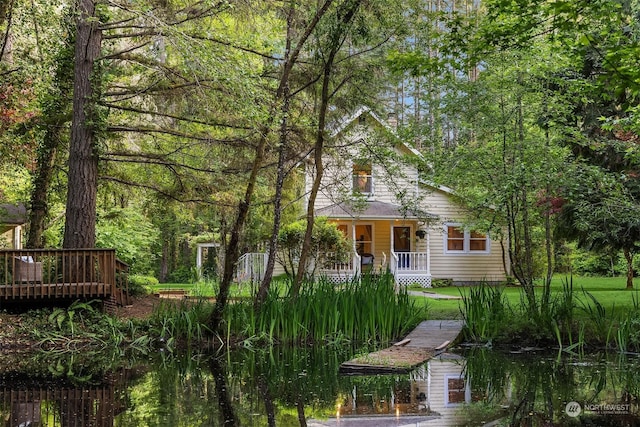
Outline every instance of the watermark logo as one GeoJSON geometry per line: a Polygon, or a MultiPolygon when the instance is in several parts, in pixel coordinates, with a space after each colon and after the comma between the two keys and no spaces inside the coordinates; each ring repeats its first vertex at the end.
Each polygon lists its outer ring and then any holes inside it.
{"type": "Polygon", "coordinates": [[[580,414],[582,410],[581,405],[577,402],[573,401],[566,403],[565,409],[565,413],[570,417],[578,417],[580,414]]]}
{"type": "Polygon", "coordinates": [[[585,403],[582,409],[585,411],[596,413],[602,415],[627,415],[631,413],[631,404],[617,404],[603,403],[597,404],[589,403],[585,403]]]}

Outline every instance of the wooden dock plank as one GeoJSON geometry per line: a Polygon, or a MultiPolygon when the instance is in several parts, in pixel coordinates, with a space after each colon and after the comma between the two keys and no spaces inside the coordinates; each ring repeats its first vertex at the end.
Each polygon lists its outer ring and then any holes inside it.
{"type": "Polygon", "coordinates": [[[462,329],[464,322],[455,320],[431,320],[422,322],[402,340],[397,343],[403,345],[394,345],[385,349],[359,356],[342,364],[340,368],[341,373],[360,374],[385,373],[395,373],[408,372],[444,350],[456,340],[462,329]]]}

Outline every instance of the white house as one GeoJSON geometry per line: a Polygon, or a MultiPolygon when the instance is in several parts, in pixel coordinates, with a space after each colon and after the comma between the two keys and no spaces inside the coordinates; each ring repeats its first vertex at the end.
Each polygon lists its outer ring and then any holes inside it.
{"type": "MultiPolygon", "coordinates": [[[[323,274],[336,279],[356,275],[367,269],[379,270],[388,268],[394,275],[398,284],[407,285],[415,283],[429,287],[434,279],[450,279],[458,283],[482,282],[500,282],[506,280],[506,262],[500,242],[492,240],[486,231],[463,225],[473,224],[473,220],[457,200],[453,190],[427,182],[419,177],[418,168],[412,160],[421,160],[421,153],[396,138],[393,130],[368,108],[362,108],[337,126],[332,136],[332,146],[323,160],[325,169],[321,189],[315,204],[316,216],[327,216],[352,241],[354,254],[351,263],[336,263],[322,270],[323,274]],[[392,144],[380,142],[381,133],[373,130],[382,131],[391,139],[392,144]]],[[[309,164],[306,182],[307,194],[311,187],[315,168],[309,164]]]]}
{"type": "MultiPolygon", "coordinates": [[[[389,269],[399,285],[419,284],[428,288],[434,279],[451,279],[454,283],[495,282],[505,281],[509,264],[499,241],[493,241],[486,231],[467,226],[474,221],[457,200],[453,190],[421,179],[416,165],[424,162],[420,153],[399,139],[392,128],[387,125],[370,109],[363,107],[335,127],[323,158],[324,171],[320,191],[315,202],[315,215],[326,217],[338,227],[352,244],[352,254],[349,260],[341,259],[318,267],[315,271],[335,281],[349,280],[367,271],[381,271],[389,269]]],[[[238,280],[259,280],[264,271],[265,254],[245,254],[239,263],[238,280]]],[[[310,159],[305,165],[305,194],[309,194],[316,169],[310,159]]]]}

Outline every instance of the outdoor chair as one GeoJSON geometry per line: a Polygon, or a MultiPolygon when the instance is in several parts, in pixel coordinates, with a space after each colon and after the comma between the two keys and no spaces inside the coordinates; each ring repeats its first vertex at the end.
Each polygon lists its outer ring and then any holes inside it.
{"type": "Polygon", "coordinates": [[[368,253],[364,253],[362,254],[361,255],[361,269],[362,273],[368,273],[372,271],[374,266],[374,260],[375,258],[373,254],[368,253]]]}
{"type": "Polygon", "coordinates": [[[42,263],[34,261],[33,257],[29,256],[15,257],[14,272],[14,283],[37,282],[42,282],[42,263]]]}

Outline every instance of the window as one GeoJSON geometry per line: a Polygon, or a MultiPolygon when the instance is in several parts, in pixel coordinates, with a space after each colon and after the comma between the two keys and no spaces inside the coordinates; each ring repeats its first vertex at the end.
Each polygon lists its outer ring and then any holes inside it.
{"type": "Polygon", "coordinates": [[[483,252],[487,251],[487,237],[485,234],[474,231],[469,231],[469,250],[472,251],[483,251],[483,252]]]}
{"type": "Polygon", "coordinates": [[[361,193],[359,194],[373,195],[373,185],[372,168],[370,163],[364,162],[355,162],[353,166],[353,190],[354,194],[361,193]]]}
{"type": "Polygon", "coordinates": [[[368,253],[372,253],[372,246],[373,240],[372,225],[367,224],[367,225],[355,225],[356,237],[357,240],[356,245],[356,249],[359,254],[368,253]]]}
{"type": "Polygon", "coordinates": [[[465,380],[462,376],[456,375],[445,375],[445,406],[452,406],[463,403],[470,401],[467,397],[467,386],[465,380]]]}
{"type": "Polygon", "coordinates": [[[343,235],[346,238],[348,238],[348,226],[345,224],[338,224],[336,227],[343,235]]]}
{"type": "Polygon", "coordinates": [[[464,231],[462,228],[454,226],[447,226],[447,251],[464,251],[464,231]]]}
{"type": "Polygon", "coordinates": [[[487,235],[478,231],[472,230],[467,230],[459,224],[449,224],[445,226],[445,253],[489,253],[489,239],[487,235]]]}

